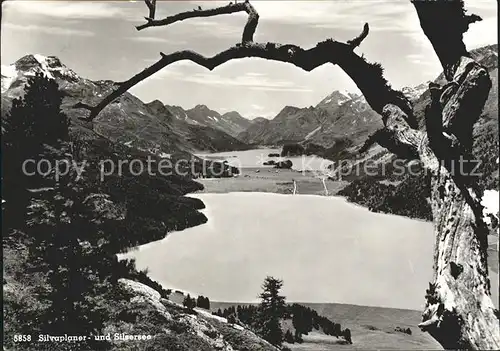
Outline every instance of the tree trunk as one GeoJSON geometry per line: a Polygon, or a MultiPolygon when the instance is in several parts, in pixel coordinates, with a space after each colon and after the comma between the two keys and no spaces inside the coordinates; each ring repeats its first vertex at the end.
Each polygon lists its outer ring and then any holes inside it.
{"type": "Polygon", "coordinates": [[[437,158],[427,164],[428,168],[431,173],[431,200],[436,240],[434,252],[434,277],[426,295],[426,307],[420,327],[429,332],[445,349],[500,349],[500,337],[498,316],[491,299],[486,256],[488,241],[488,229],[484,221],[480,201],[482,194],[477,190],[476,179],[472,173],[474,164],[470,162],[470,145],[472,145],[472,128],[483,107],[492,83],[485,69],[468,57],[463,57],[453,79],[456,85],[450,85],[434,96],[432,104],[426,111],[427,131],[430,147],[437,158]],[[446,91],[451,86],[455,92],[447,95],[446,91]],[[442,136],[455,136],[447,139],[442,136]]]}
{"type": "Polygon", "coordinates": [[[446,170],[441,169],[438,173],[432,175],[432,210],[434,218],[434,228],[436,239],[434,257],[434,280],[426,294],[427,304],[420,327],[430,333],[445,349],[476,349],[480,350],[499,349],[500,343],[498,321],[490,295],[490,284],[487,274],[486,252],[487,244],[487,229],[482,220],[478,220],[470,203],[473,199],[467,200],[463,193],[446,170]]]}

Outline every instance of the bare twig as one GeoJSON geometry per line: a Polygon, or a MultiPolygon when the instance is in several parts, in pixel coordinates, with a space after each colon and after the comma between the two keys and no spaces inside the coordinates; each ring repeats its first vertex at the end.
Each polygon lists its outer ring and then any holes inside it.
{"type": "MultiPolygon", "coordinates": [[[[180,13],[158,20],[154,19],[154,16],[145,17],[147,23],[136,27],[139,31],[150,27],[165,26],[188,19],[195,18],[211,17],[225,14],[229,14],[243,11],[248,13],[248,19],[243,31],[242,40],[242,44],[253,42],[253,37],[258,23],[259,15],[249,1],[247,1],[240,3],[230,3],[224,6],[205,10],[196,9],[180,13]]],[[[145,0],[147,4],[149,0],[145,0]]]]}
{"type": "Polygon", "coordinates": [[[367,36],[369,32],[369,28],[368,23],[365,23],[362,33],[357,37],[351,40],[347,41],[347,44],[354,48],[358,47],[361,43],[367,36]]]}
{"type": "Polygon", "coordinates": [[[363,57],[359,57],[352,51],[365,39],[369,32],[369,27],[366,23],[360,35],[346,43],[338,42],[331,39],[318,43],[315,47],[306,50],[298,46],[290,44],[266,43],[254,43],[253,38],[258,22],[259,16],[257,12],[248,0],[242,3],[229,3],[228,5],[212,9],[187,11],[158,20],[154,19],[154,14],[156,7],[156,0],[144,0],[150,11],[150,16],[145,24],[136,28],[140,30],[155,26],[164,26],[190,18],[207,17],[244,11],[248,13],[249,17],[243,31],[242,42],[211,57],[206,57],[190,50],[179,51],[168,55],[161,53],[162,58],[156,63],[145,69],[128,80],[120,83],[118,88],[106,96],[98,105],[91,107],[85,104],[76,104],[74,108],[85,108],[91,111],[89,116],[84,120],[91,121],[109,104],[133,86],[174,62],[182,60],[189,60],[211,70],[220,65],[230,60],[248,57],[257,57],[277,61],[286,62],[308,71],[329,62],[341,66],[356,83],[365,96],[369,104],[375,111],[382,113],[383,106],[389,102],[398,105],[408,115],[409,121],[413,117],[410,103],[404,95],[393,90],[383,76],[381,65],[368,63],[363,57]]]}

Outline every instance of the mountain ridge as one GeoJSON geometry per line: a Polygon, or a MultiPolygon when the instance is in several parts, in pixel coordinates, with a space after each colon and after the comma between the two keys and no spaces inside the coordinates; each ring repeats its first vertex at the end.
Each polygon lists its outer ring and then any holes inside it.
{"type": "MultiPolygon", "coordinates": [[[[253,123],[243,132],[239,134],[238,138],[247,143],[265,145],[281,145],[288,142],[305,143],[313,143],[328,149],[333,146],[338,138],[347,138],[352,141],[351,148],[359,147],[367,138],[371,134],[383,126],[381,117],[368,105],[364,97],[350,92],[335,90],[324,98],[315,106],[301,108],[293,106],[286,106],[273,118],[269,120],[260,120],[253,123]],[[306,122],[300,124],[301,120],[306,122]]],[[[497,72],[498,44],[492,44],[471,51],[472,55],[488,68],[493,81],[491,96],[497,96],[497,72]]],[[[407,96],[414,105],[418,121],[422,121],[423,110],[428,102],[429,95],[428,86],[429,81],[412,87],[404,87],[400,90],[407,96]]],[[[492,115],[496,110],[490,98],[485,107],[485,111],[492,115]]],[[[440,74],[434,81],[442,83],[444,75],[440,74]]]]}
{"type": "Polygon", "coordinates": [[[184,111],[181,107],[164,105],[161,101],[157,100],[146,103],[132,94],[127,92],[106,107],[92,125],[79,119],[84,116],[85,110],[72,108],[78,101],[93,105],[99,102],[110,90],[114,88],[115,82],[108,80],[99,80],[95,81],[81,77],[71,69],[66,66],[55,56],[45,56],[37,54],[29,54],[22,57],[14,63],[7,66],[2,65],[2,119],[8,114],[12,100],[22,95],[27,78],[38,72],[56,80],[60,88],[65,94],[62,109],[72,120],[73,129],[85,130],[99,134],[116,142],[132,145],[144,150],[157,150],[164,153],[183,151],[193,152],[200,151],[219,151],[242,150],[249,148],[246,144],[226,133],[223,129],[213,125],[203,125],[180,120],[174,122],[176,115],[184,111]]]}

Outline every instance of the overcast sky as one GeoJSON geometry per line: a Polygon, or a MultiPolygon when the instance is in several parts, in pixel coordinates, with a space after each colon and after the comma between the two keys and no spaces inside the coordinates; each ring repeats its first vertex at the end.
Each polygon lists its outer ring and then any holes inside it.
{"type": "MultiPolygon", "coordinates": [[[[165,27],[150,28],[139,32],[134,27],[143,23],[143,18],[148,12],[143,1],[28,1],[12,0],[3,3],[1,46],[2,64],[10,64],[28,53],[58,56],[62,62],[82,76],[91,79],[125,80],[160,58],[159,52],[168,53],[184,49],[193,49],[205,55],[212,55],[240,41],[246,13],[188,20],[165,27]]],[[[368,60],[382,62],[388,79],[394,87],[413,86],[434,78],[441,72],[438,60],[420,28],[415,10],[408,0],[378,0],[272,1],[251,1],[261,16],[254,40],[261,42],[271,41],[296,44],[308,48],[329,37],[342,41],[351,39],[359,34],[365,22],[370,23],[370,34],[355,52],[364,54],[368,60]]],[[[259,116],[274,117],[286,104],[301,107],[314,105],[334,90],[358,91],[353,82],[337,67],[327,64],[307,73],[295,66],[258,59],[242,59],[224,64],[211,72],[190,62],[179,62],[169,66],[135,87],[130,91],[146,102],[157,98],[165,103],[190,108],[198,104],[204,104],[222,113],[234,109],[250,119],[259,116]]],[[[493,0],[466,0],[466,9],[483,17],[483,21],[472,25],[465,38],[468,50],[497,42],[497,2],[493,0]]],[[[157,18],[200,6],[207,8],[226,4],[230,1],[159,1],[157,7],[157,18]]]]}

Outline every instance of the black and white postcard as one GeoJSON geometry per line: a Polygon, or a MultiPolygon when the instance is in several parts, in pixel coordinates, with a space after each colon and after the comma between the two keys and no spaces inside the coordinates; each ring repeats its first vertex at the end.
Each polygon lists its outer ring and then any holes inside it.
{"type": "Polygon", "coordinates": [[[1,3],[1,150],[3,277],[3,351],[165,351],[500,350],[498,248],[499,230],[498,5],[495,0],[230,0],[222,1],[150,0],[83,1],[8,0],[1,3]]]}

